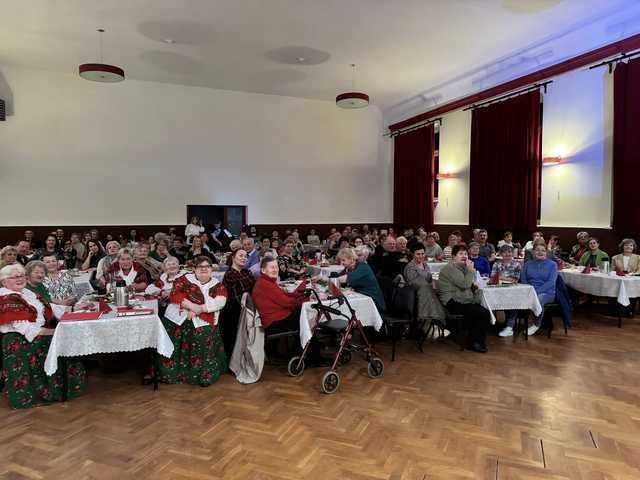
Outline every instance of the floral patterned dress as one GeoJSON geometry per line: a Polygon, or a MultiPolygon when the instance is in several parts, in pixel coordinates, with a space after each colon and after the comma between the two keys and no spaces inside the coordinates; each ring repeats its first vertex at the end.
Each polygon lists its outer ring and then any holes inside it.
{"type": "MultiPolygon", "coordinates": [[[[0,288],[0,330],[3,334],[2,343],[3,370],[2,375],[5,380],[5,388],[11,408],[16,409],[48,404],[61,400],[63,396],[63,372],[60,368],[53,376],[47,376],[44,370],[44,363],[52,337],[47,335],[39,335],[40,329],[53,317],[50,305],[43,299],[27,289],[17,292],[4,288],[0,288]]],[[[67,369],[68,383],[67,396],[71,400],[86,390],[86,373],[82,362],[77,360],[69,360],[67,369]]]]}
{"type": "Polygon", "coordinates": [[[184,383],[207,386],[216,382],[220,375],[227,370],[227,362],[218,326],[218,313],[226,304],[227,294],[224,285],[212,277],[205,285],[198,281],[194,274],[189,273],[178,278],[174,281],[168,308],[162,321],[174,345],[174,353],[170,359],[162,358],[160,362],[159,380],[166,383],[184,383]],[[184,298],[200,305],[205,305],[205,311],[192,319],[187,319],[187,312],[179,307],[184,298]]]}

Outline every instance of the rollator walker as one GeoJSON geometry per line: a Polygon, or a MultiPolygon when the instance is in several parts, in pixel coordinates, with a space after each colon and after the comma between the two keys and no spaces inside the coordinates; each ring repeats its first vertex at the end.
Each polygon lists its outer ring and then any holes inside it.
{"type": "MultiPolygon", "coordinates": [[[[346,305],[349,315],[338,309],[323,303],[315,290],[311,288],[311,292],[316,298],[317,302],[311,306],[316,312],[312,329],[312,338],[321,333],[339,337],[339,345],[330,369],[323,376],[321,382],[321,391],[327,394],[335,393],[340,385],[340,376],[337,370],[339,366],[349,363],[352,357],[352,352],[363,352],[367,363],[368,375],[372,378],[379,378],[383,376],[384,370],[384,363],[369,342],[366,336],[362,325],[348,299],[340,290],[332,286],[332,295],[326,300],[337,301],[339,306],[346,305]],[[356,332],[360,333],[362,344],[355,343],[353,337],[356,332]]],[[[288,374],[295,377],[303,374],[305,367],[304,359],[311,343],[311,338],[305,346],[300,356],[292,357],[288,364],[288,374]]]]}

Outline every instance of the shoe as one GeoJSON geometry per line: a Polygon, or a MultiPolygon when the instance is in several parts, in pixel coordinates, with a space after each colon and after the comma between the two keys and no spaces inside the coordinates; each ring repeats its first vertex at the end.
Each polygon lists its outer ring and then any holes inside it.
{"type": "Polygon", "coordinates": [[[498,335],[501,337],[509,337],[513,336],[513,328],[509,326],[507,326],[500,331],[498,335]]]}
{"type": "Polygon", "coordinates": [[[532,325],[528,328],[527,333],[527,335],[530,336],[534,335],[540,328],[540,326],[536,325],[532,325]]]}
{"type": "Polygon", "coordinates": [[[477,342],[474,342],[471,346],[471,350],[472,350],[479,353],[487,353],[488,351],[487,347],[484,345],[477,342]]]}

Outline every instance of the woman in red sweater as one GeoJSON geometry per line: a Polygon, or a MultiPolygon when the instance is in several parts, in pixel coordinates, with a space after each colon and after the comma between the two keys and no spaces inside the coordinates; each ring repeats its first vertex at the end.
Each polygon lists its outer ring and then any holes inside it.
{"type": "Polygon", "coordinates": [[[304,292],[307,285],[306,281],[302,282],[294,292],[290,293],[284,291],[277,284],[279,269],[277,259],[266,255],[261,261],[261,275],[257,280],[252,292],[253,299],[261,318],[262,324],[265,329],[265,334],[270,335],[287,331],[299,330],[299,315],[300,307],[307,299],[304,292]]]}

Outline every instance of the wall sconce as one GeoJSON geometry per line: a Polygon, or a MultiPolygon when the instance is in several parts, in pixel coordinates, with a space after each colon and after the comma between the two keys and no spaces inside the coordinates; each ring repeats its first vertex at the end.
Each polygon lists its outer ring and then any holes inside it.
{"type": "Polygon", "coordinates": [[[436,179],[440,181],[441,180],[452,178],[456,178],[457,176],[456,174],[452,173],[439,173],[436,175],[436,179]]]}
{"type": "Polygon", "coordinates": [[[552,166],[560,164],[562,159],[561,156],[556,156],[552,157],[544,157],[542,162],[543,166],[552,166]]]}

